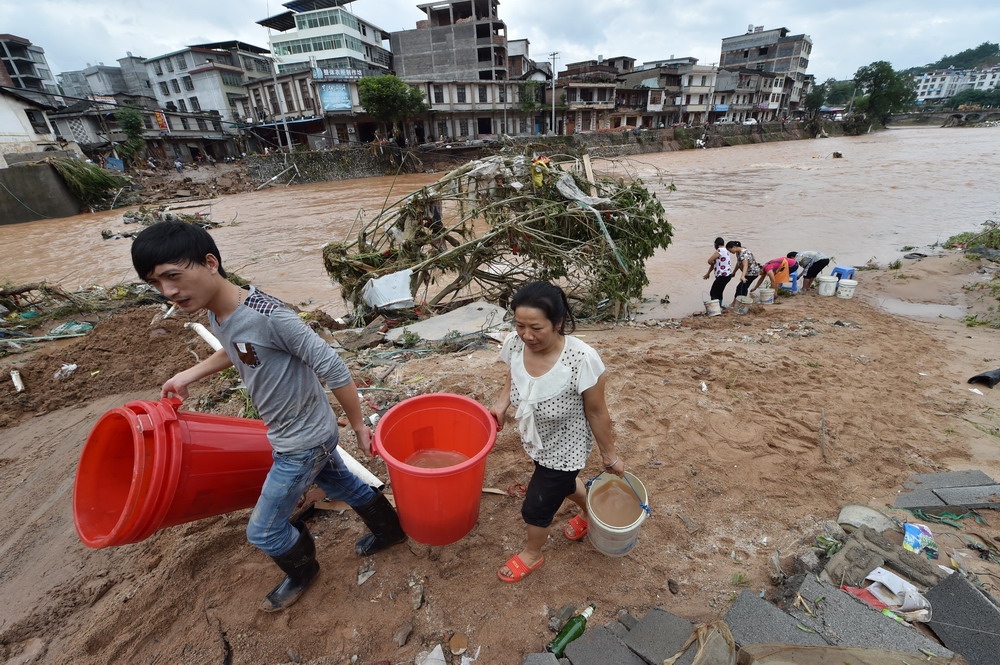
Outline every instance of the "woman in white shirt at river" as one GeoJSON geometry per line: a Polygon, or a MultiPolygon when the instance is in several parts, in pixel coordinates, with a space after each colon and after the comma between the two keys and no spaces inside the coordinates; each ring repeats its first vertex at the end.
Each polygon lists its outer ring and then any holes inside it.
{"type": "Polygon", "coordinates": [[[577,504],[581,511],[564,526],[564,535],[571,540],[580,540],[587,532],[586,489],[577,476],[584,466],[596,439],[605,471],[623,476],[625,467],[616,452],[611,420],[605,400],[606,371],[603,363],[595,350],[577,338],[566,334],[567,320],[576,329],[565,295],[560,288],[546,282],[534,282],[521,287],[512,300],[516,334],[508,335],[500,352],[501,357],[510,367],[506,382],[491,411],[501,429],[509,406],[514,406],[522,443],[535,466],[521,510],[527,529],[527,542],[523,550],[509,559],[497,572],[503,582],[517,582],[542,565],[544,558],[541,550],[547,539],[554,516],[567,497],[577,504]]]}

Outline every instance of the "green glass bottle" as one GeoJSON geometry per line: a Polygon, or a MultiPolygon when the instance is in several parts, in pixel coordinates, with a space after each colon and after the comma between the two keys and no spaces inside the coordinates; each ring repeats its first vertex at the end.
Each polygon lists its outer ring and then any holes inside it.
{"type": "Polygon", "coordinates": [[[570,618],[565,624],[553,640],[547,645],[546,650],[552,653],[558,658],[562,657],[568,644],[578,638],[585,632],[587,621],[595,610],[595,606],[592,604],[583,609],[581,613],[570,618]]]}

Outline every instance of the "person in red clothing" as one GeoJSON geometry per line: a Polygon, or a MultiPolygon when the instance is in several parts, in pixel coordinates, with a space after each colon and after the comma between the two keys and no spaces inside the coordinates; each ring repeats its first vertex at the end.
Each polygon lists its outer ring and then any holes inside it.
{"type": "Polygon", "coordinates": [[[782,257],[781,258],[773,259],[763,265],[758,281],[749,292],[754,292],[760,287],[764,279],[768,277],[771,288],[777,289],[779,285],[789,278],[790,273],[798,269],[798,264],[794,258],[782,257]]]}

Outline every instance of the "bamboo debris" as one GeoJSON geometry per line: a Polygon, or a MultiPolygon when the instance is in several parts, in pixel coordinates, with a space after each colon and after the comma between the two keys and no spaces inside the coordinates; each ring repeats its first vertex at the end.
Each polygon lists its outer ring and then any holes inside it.
{"type": "Polygon", "coordinates": [[[638,298],[648,282],[643,265],[655,250],[669,246],[672,230],[659,200],[637,179],[595,177],[585,156],[586,177],[572,157],[557,166],[547,156],[530,160],[522,155],[501,154],[463,164],[432,184],[388,205],[370,221],[361,225],[355,238],[329,244],[322,250],[327,271],[341,285],[343,298],[357,310],[364,309],[361,293],[368,280],[411,269],[410,292],[416,301],[441,310],[472,297],[506,306],[514,292],[526,282],[538,279],[558,282],[576,302],[576,308],[583,316],[606,315],[638,298]]]}

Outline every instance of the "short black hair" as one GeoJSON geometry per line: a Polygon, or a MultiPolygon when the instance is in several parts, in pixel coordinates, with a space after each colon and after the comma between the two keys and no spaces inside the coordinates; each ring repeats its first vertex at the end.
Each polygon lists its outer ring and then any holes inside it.
{"type": "Polygon", "coordinates": [[[562,289],[548,282],[542,281],[535,281],[521,287],[514,296],[511,303],[511,307],[513,311],[520,307],[529,307],[541,310],[557,330],[560,335],[566,335],[565,325],[568,318],[571,325],[570,333],[575,330],[575,320],[570,310],[566,296],[562,289]]]}
{"type": "Polygon", "coordinates": [[[742,247],[740,242],[738,241],[728,241],[725,246],[727,250],[730,250],[735,247],[742,247]]]}
{"type": "Polygon", "coordinates": [[[214,240],[206,230],[195,224],[165,221],[153,224],[145,229],[134,239],[131,249],[133,266],[141,280],[146,280],[158,265],[169,263],[188,265],[195,263],[205,266],[205,257],[209,254],[214,255],[219,262],[219,275],[226,279],[227,275],[222,266],[221,254],[214,240]]]}
{"type": "Polygon", "coordinates": [[[794,251],[787,253],[786,258],[788,258],[792,259],[796,258],[797,254],[798,253],[794,251]]]}
{"type": "Polygon", "coordinates": [[[714,245],[717,249],[725,244],[725,240],[721,237],[717,237],[714,241],[714,245]]]}

